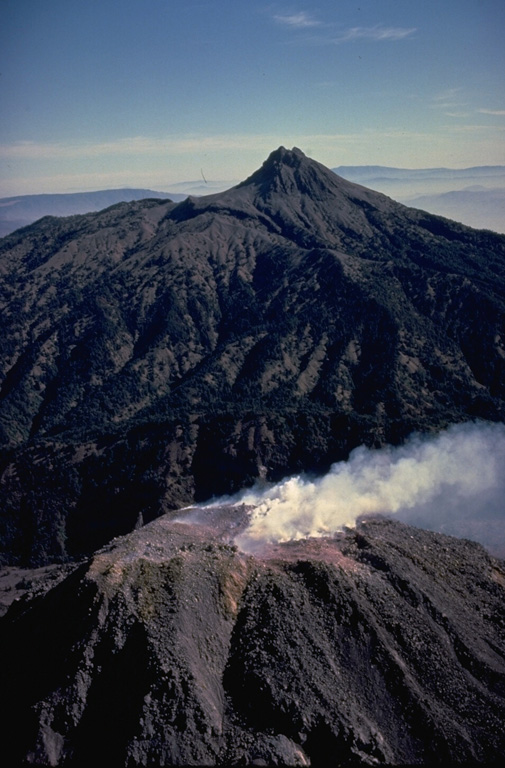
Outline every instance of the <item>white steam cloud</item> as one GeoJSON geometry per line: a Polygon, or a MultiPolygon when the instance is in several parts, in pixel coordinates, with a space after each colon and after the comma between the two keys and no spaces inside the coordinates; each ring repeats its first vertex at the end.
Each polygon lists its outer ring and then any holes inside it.
{"type": "Polygon", "coordinates": [[[334,464],[328,474],[318,479],[301,476],[292,477],[275,485],[257,487],[225,502],[229,504],[254,505],[247,528],[234,541],[244,551],[255,552],[266,544],[312,537],[328,536],[347,526],[354,526],[359,516],[376,513],[393,515],[419,526],[482,540],[482,530],[480,538],[468,534],[469,527],[487,529],[492,539],[495,534],[488,528],[499,527],[505,540],[504,500],[505,496],[505,424],[473,423],[453,427],[432,437],[416,435],[401,447],[373,450],[362,447],[352,452],[348,461],[334,464]]]}

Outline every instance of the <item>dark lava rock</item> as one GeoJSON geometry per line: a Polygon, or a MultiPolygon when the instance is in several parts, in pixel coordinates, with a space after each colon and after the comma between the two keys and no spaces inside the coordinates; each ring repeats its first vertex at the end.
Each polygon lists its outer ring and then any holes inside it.
{"type": "Polygon", "coordinates": [[[5,764],[76,765],[143,766],[184,765],[272,765],[489,764],[505,758],[505,565],[476,544],[380,519],[367,521],[330,539],[315,539],[270,547],[260,558],[244,554],[232,544],[234,511],[228,516],[222,511],[197,525],[188,511],[185,524],[163,517],[104,548],[43,595],[14,603],[0,624],[2,754],[5,764]]]}

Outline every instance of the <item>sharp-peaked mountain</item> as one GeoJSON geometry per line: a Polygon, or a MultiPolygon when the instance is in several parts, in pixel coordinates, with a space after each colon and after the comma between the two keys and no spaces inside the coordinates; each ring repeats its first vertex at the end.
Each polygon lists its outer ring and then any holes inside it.
{"type": "Polygon", "coordinates": [[[63,219],[47,218],[2,240],[0,249],[2,333],[1,337],[2,539],[4,561],[40,563],[88,553],[114,536],[169,510],[218,494],[234,491],[260,477],[274,479],[303,470],[321,471],[359,445],[397,444],[414,430],[429,431],[472,418],[505,419],[505,238],[405,207],[378,193],[342,179],[298,150],[279,149],[248,180],[225,192],[179,203],[151,200],[119,204],[101,212],[63,219]]]}

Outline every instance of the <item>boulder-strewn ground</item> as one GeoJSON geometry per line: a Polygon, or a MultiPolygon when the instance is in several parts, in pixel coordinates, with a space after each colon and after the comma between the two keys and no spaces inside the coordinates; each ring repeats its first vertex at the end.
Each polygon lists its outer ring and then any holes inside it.
{"type": "Polygon", "coordinates": [[[179,203],[155,200],[119,204],[102,212],[63,219],[48,218],[3,240],[0,249],[2,333],[0,339],[0,502],[0,563],[37,566],[87,555],[117,534],[132,530],[141,515],[143,521],[212,495],[235,491],[261,477],[273,480],[304,470],[321,472],[359,445],[397,444],[413,431],[434,431],[471,418],[505,420],[505,236],[472,229],[395,203],[390,198],[344,180],[296,150],[278,149],[251,178],[229,191],[179,203]]]}
{"type": "Polygon", "coordinates": [[[2,755],[7,764],[143,766],[184,765],[338,765],[496,763],[505,756],[505,564],[490,557],[480,545],[377,518],[332,538],[272,546],[259,557],[244,554],[231,543],[245,511],[223,509],[207,525],[193,525],[162,518],[104,548],[44,594],[14,603],[0,624],[2,755]]]}

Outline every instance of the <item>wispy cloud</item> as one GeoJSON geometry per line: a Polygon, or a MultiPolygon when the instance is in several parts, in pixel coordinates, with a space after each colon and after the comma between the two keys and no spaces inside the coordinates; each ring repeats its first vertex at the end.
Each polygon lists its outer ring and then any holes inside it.
{"type": "Polygon", "coordinates": [[[433,103],[438,106],[455,105],[461,103],[461,99],[463,88],[461,87],[451,87],[453,88],[448,88],[436,94],[433,98],[433,103]]]}
{"type": "Polygon", "coordinates": [[[453,87],[444,90],[435,95],[432,99],[431,108],[443,111],[446,116],[459,118],[468,117],[467,103],[464,98],[464,91],[462,87],[453,87]]]}
{"type": "Polygon", "coordinates": [[[289,13],[278,13],[273,15],[273,19],[276,23],[293,30],[314,30],[314,35],[307,37],[302,37],[303,41],[315,44],[339,44],[361,40],[367,40],[373,42],[392,42],[401,40],[411,37],[417,32],[417,28],[412,27],[389,26],[382,24],[377,24],[373,26],[357,26],[343,29],[338,23],[325,20],[321,21],[307,11],[300,11],[289,13]]]}
{"type": "Polygon", "coordinates": [[[380,42],[398,41],[412,36],[418,30],[415,28],[395,27],[391,27],[380,25],[376,25],[371,27],[363,27],[359,26],[350,28],[332,41],[336,43],[351,42],[357,40],[368,40],[380,42]]]}
{"type": "MultiPolygon", "coordinates": [[[[443,111],[447,117],[460,118],[468,118],[472,114],[477,114],[495,116],[501,117],[505,115],[505,109],[497,109],[479,108],[477,109],[466,100],[464,88],[460,86],[446,89],[433,96],[430,105],[432,109],[443,111]]],[[[484,126],[472,126],[479,128],[484,128],[484,126]]]]}
{"type": "Polygon", "coordinates": [[[162,149],[165,141],[143,137],[133,137],[126,139],[120,139],[116,141],[91,143],[41,142],[24,141],[11,144],[0,145],[0,157],[4,159],[17,159],[21,160],[38,159],[72,159],[84,157],[97,157],[107,155],[119,155],[148,154],[154,152],[158,152],[162,149]]]}
{"type": "Polygon", "coordinates": [[[296,13],[284,15],[275,15],[274,20],[280,24],[291,28],[302,29],[312,28],[322,26],[322,22],[318,21],[305,11],[300,11],[296,13]]]}
{"type": "Polygon", "coordinates": [[[494,110],[490,109],[486,109],[482,108],[482,109],[477,110],[480,114],[484,114],[498,116],[505,116],[505,109],[494,110]]]}
{"type": "MultiPolygon", "coordinates": [[[[163,137],[136,136],[108,142],[82,143],[60,142],[20,142],[0,145],[0,159],[7,162],[36,161],[48,161],[52,162],[78,160],[101,160],[106,157],[115,158],[138,157],[171,158],[183,156],[192,156],[196,153],[219,153],[232,149],[240,153],[267,153],[282,143],[286,146],[312,147],[318,150],[327,151],[342,145],[373,141],[392,139],[416,143],[428,136],[431,142],[435,136],[422,131],[416,132],[401,130],[376,130],[372,128],[353,133],[279,135],[275,134],[223,134],[208,136],[195,134],[186,136],[170,135],[163,137]]],[[[493,130],[488,126],[473,125],[460,127],[446,126],[449,130],[484,131],[493,130]]]]}
{"type": "Polygon", "coordinates": [[[505,127],[497,127],[481,124],[470,124],[460,125],[449,124],[440,127],[454,134],[465,134],[498,135],[505,132],[505,127]]]}
{"type": "MultiPolygon", "coordinates": [[[[84,143],[31,142],[29,141],[0,145],[0,158],[6,160],[69,160],[83,158],[97,158],[105,156],[138,156],[161,155],[178,155],[196,152],[219,151],[229,148],[243,149],[244,135],[229,135],[207,136],[190,135],[186,136],[149,137],[139,136],[120,139],[108,142],[84,143]]],[[[264,144],[266,137],[262,136],[260,142],[264,144]]]]}

